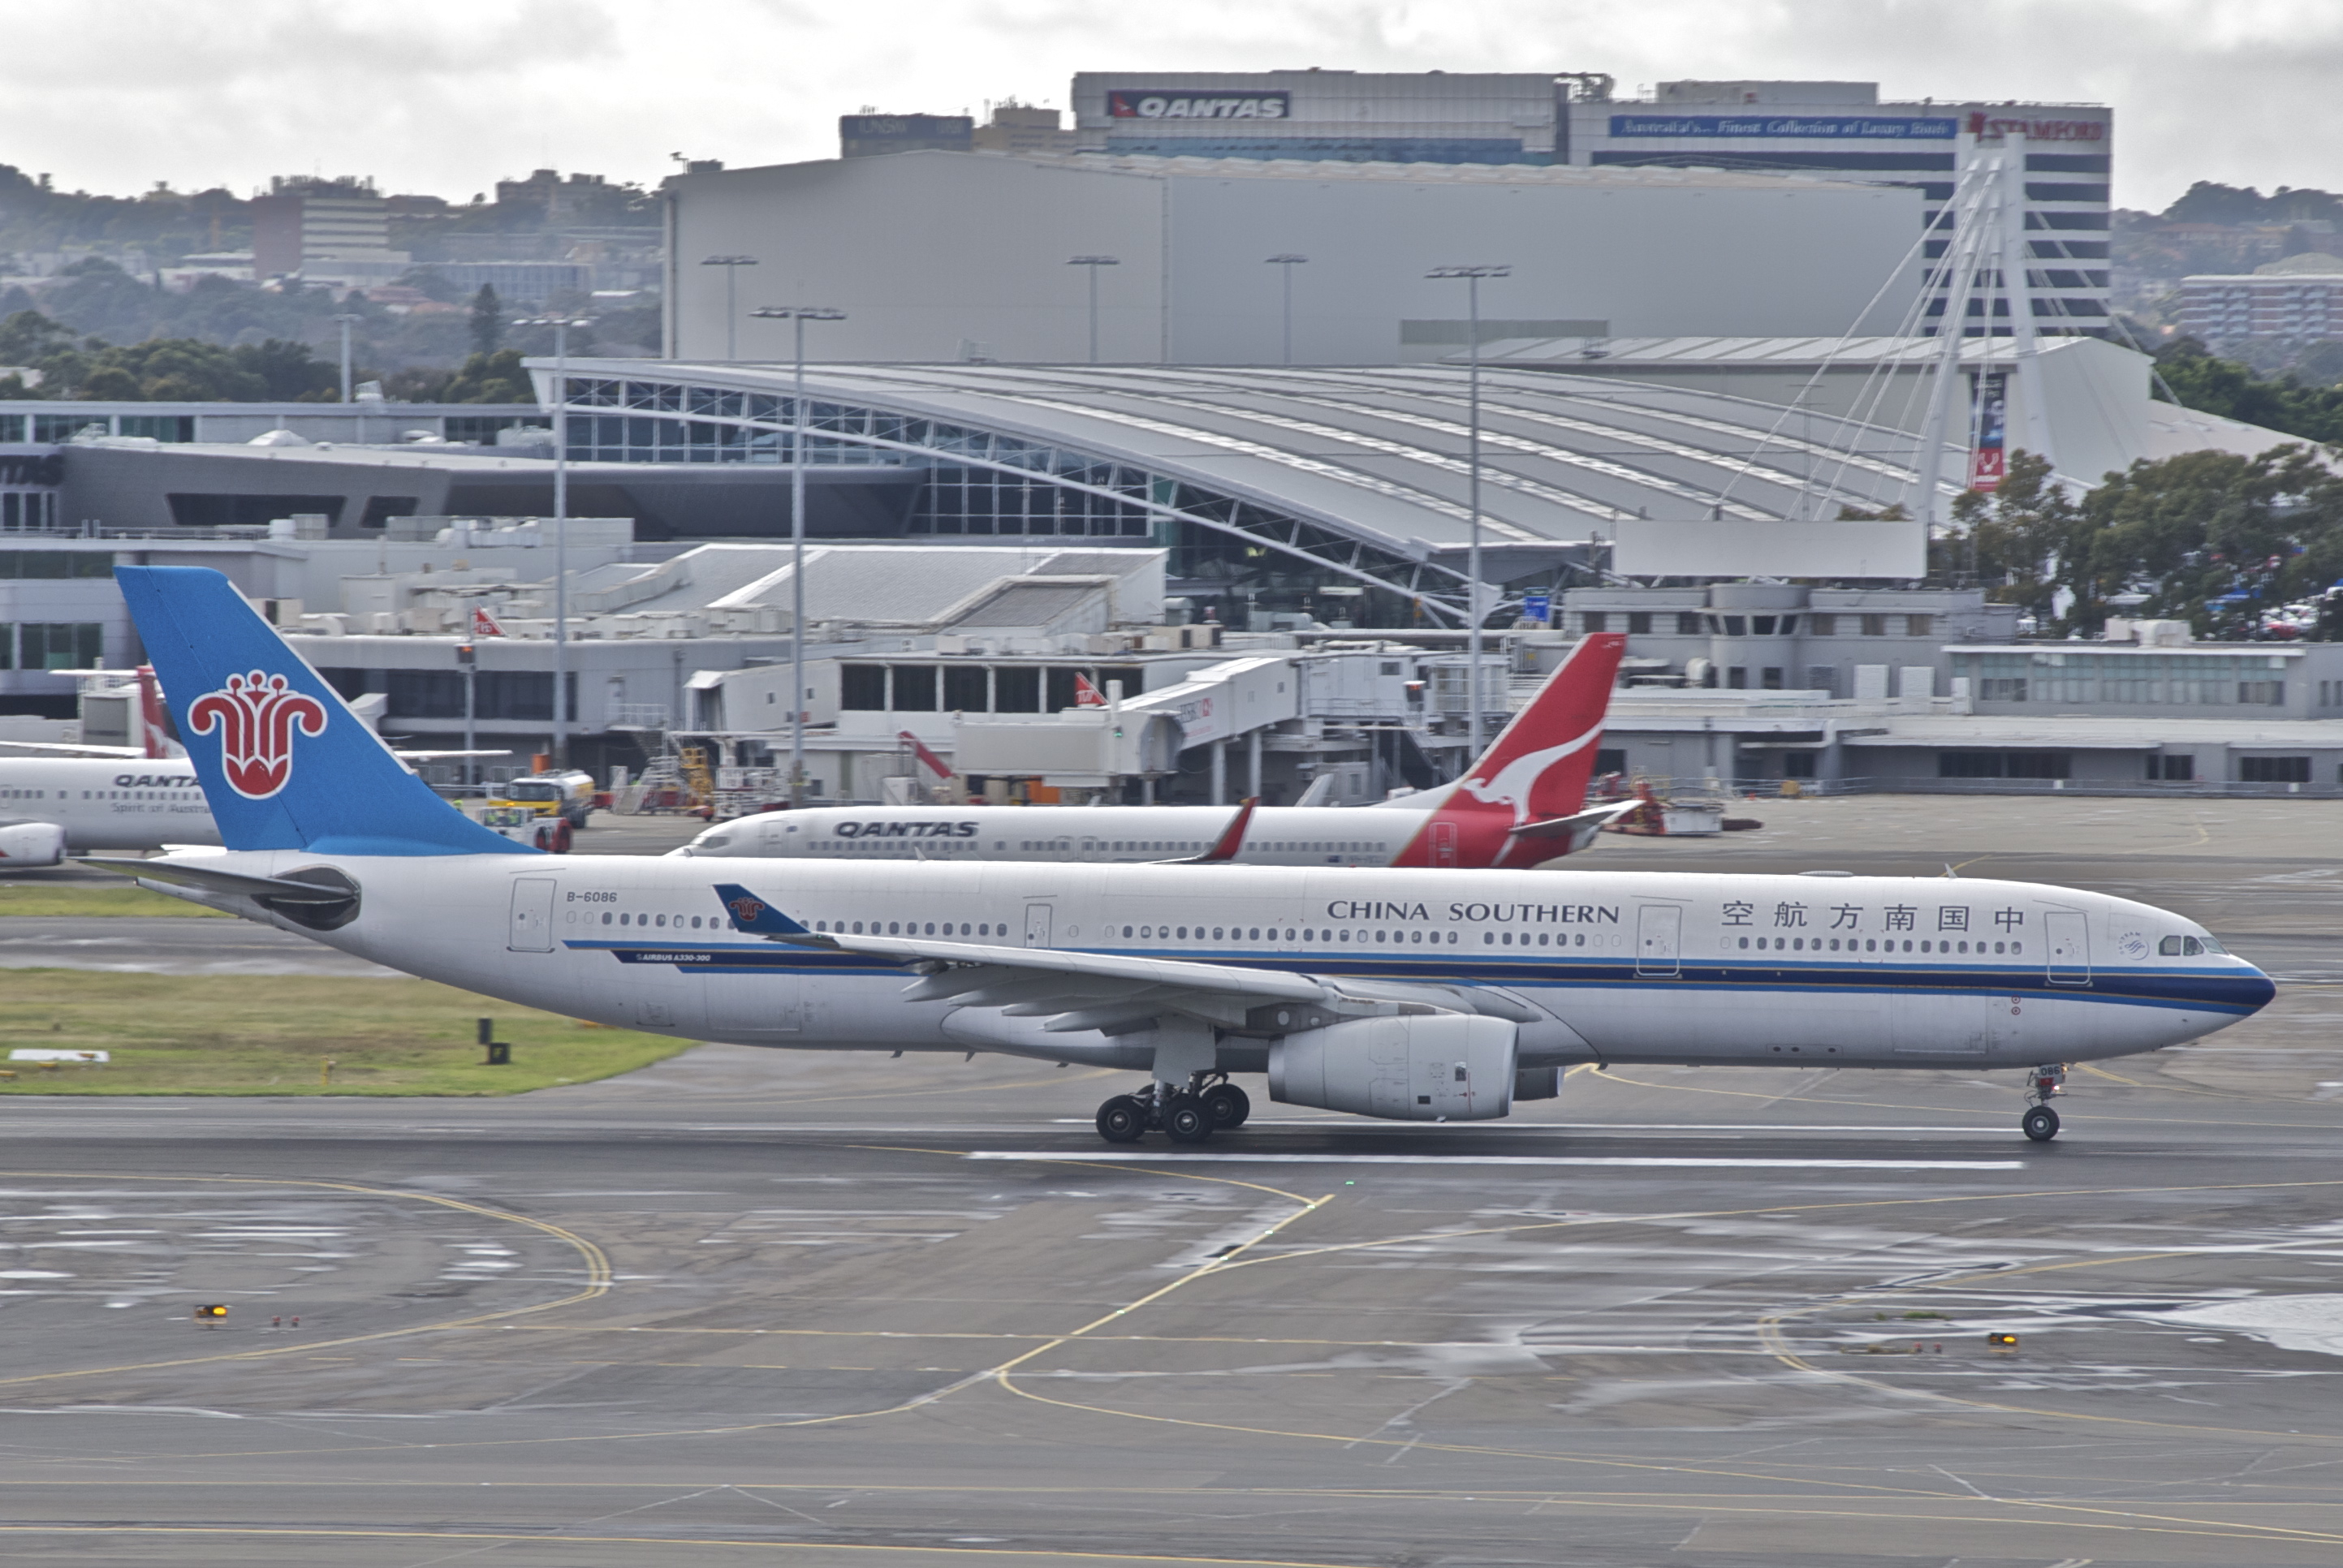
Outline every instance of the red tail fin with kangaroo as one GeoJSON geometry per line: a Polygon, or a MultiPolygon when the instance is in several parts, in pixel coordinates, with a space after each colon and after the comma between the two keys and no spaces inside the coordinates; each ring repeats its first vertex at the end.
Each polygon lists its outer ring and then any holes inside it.
{"type": "Polygon", "coordinates": [[[1578,812],[1584,804],[1625,639],[1620,634],[1594,633],[1584,637],[1525,709],[1513,719],[1467,771],[1393,863],[1399,866],[1486,869],[1550,858],[1552,848],[1520,843],[1512,830],[1527,823],[1578,812]]]}

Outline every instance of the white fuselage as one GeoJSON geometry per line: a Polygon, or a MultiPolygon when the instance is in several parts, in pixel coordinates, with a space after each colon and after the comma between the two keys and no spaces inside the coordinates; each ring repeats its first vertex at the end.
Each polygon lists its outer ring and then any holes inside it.
{"type": "MultiPolygon", "coordinates": [[[[662,857],[468,856],[352,859],[271,851],[204,856],[190,862],[266,877],[333,865],[360,887],[358,913],[319,940],[404,971],[568,1016],[685,1037],[772,1047],[992,1050],[1099,1065],[1145,1067],[1146,1034],[1044,1033],[994,1009],[903,999],[916,972],[888,958],[762,940],[733,928],[715,889],[733,882],[809,929],[1179,960],[1308,975],[1347,993],[1440,1000],[1486,988],[1518,1018],[1523,1066],[1580,1061],[1987,1068],[2118,1056],[2166,1047],[2220,1029],[2266,1004],[2273,989],[2258,970],[2212,947],[2180,958],[2180,940],[2209,940],[2196,923],[2134,901],[2036,884],[1971,879],[1407,869],[807,862],[662,857]]],[[[1237,1029],[1219,1043],[1222,1068],[1258,1070],[1268,1040],[1237,1029]]],[[[243,899],[206,899],[249,915],[260,912],[243,899]]]]}
{"type": "MultiPolygon", "coordinates": [[[[979,807],[818,808],[765,813],[712,826],[677,854],[809,859],[848,865],[887,859],[955,863],[1007,860],[1144,864],[1199,855],[1213,846],[1235,819],[1236,807],[979,807]]],[[[1257,808],[1236,859],[1244,865],[1287,866],[1385,866],[1423,830],[1427,815],[1446,792],[1429,792],[1377,808],[1257,808]]]]}
{"type": "Polygon", "coordinates": [[[70,851],[151,849],[171,845],[217,845],[221,839],[192,766],[183,758],[151,759],[99,759],[0,756],[0,824],[45,821],[63,828],[70,851]]]}

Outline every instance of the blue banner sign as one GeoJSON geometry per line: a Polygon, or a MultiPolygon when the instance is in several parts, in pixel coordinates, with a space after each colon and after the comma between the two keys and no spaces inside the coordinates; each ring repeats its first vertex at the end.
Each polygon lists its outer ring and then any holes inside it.
{"type": "Polygon", "coordinates": [[[1523,618],[1529,621],[1544,624],[1551,624],[1551,598],[1549,595],[1541,593],[1524,594],[1523,618]]]}
{"type": "Polygon", "coordinates": [[[1610,134],[1615,137],[1705,138],[1897,139],[1952,139],[1957,135],[1958,120],[1951,117],[1895,117],[1860,116],[1614,115],[1610,118],[1610,134]]]}

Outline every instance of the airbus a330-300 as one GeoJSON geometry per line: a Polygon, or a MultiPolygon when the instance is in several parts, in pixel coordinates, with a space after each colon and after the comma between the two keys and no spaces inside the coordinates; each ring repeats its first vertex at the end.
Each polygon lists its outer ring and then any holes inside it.
{"type": "Polygon", "coordinates": [[[1553,1093],[1558,1069],[1580,1062],[2027,1070],[2026,1133],[2055,1136],[2054,1092],[2065,1063],[2159,1050],[2213,1032],[2268,1004],[2272,982],[2191,920],[2137,901],[2046,885],[1982,879],[1413,869],[893,862],[553,856],[508,841],[458,814],[394,758],[216,572],[188,568],[121,568],[118,574],[227,846],[125,865],[138,879],[407,972],[562,1014],[689,1038],[804,1049],[990,1051],[1134,1070],[1146,1081],[1099,1108],[1102,1136],[1199,1141],[1244,1121],[1251,1100],[1233,1077],[1264,1073],[1273,1100],[1393,1120],[1466,1121],[1504,1117],[1517,1099],[1553,1093]],[[208,702],[222,723],[189,724],[188,712],[208,702]]]}

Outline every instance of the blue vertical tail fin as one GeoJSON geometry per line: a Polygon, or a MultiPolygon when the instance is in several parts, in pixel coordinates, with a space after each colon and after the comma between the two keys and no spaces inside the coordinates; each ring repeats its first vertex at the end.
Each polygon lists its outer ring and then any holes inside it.
{"type": "Polygon", "coordinates": [[[303,849],[323,854],[418,856],[538,852],[492,832],[454,809],[398,760],[217,571],[197,568],[123,567],[115,573],[226,847],[235,850],[303,849]]]}

